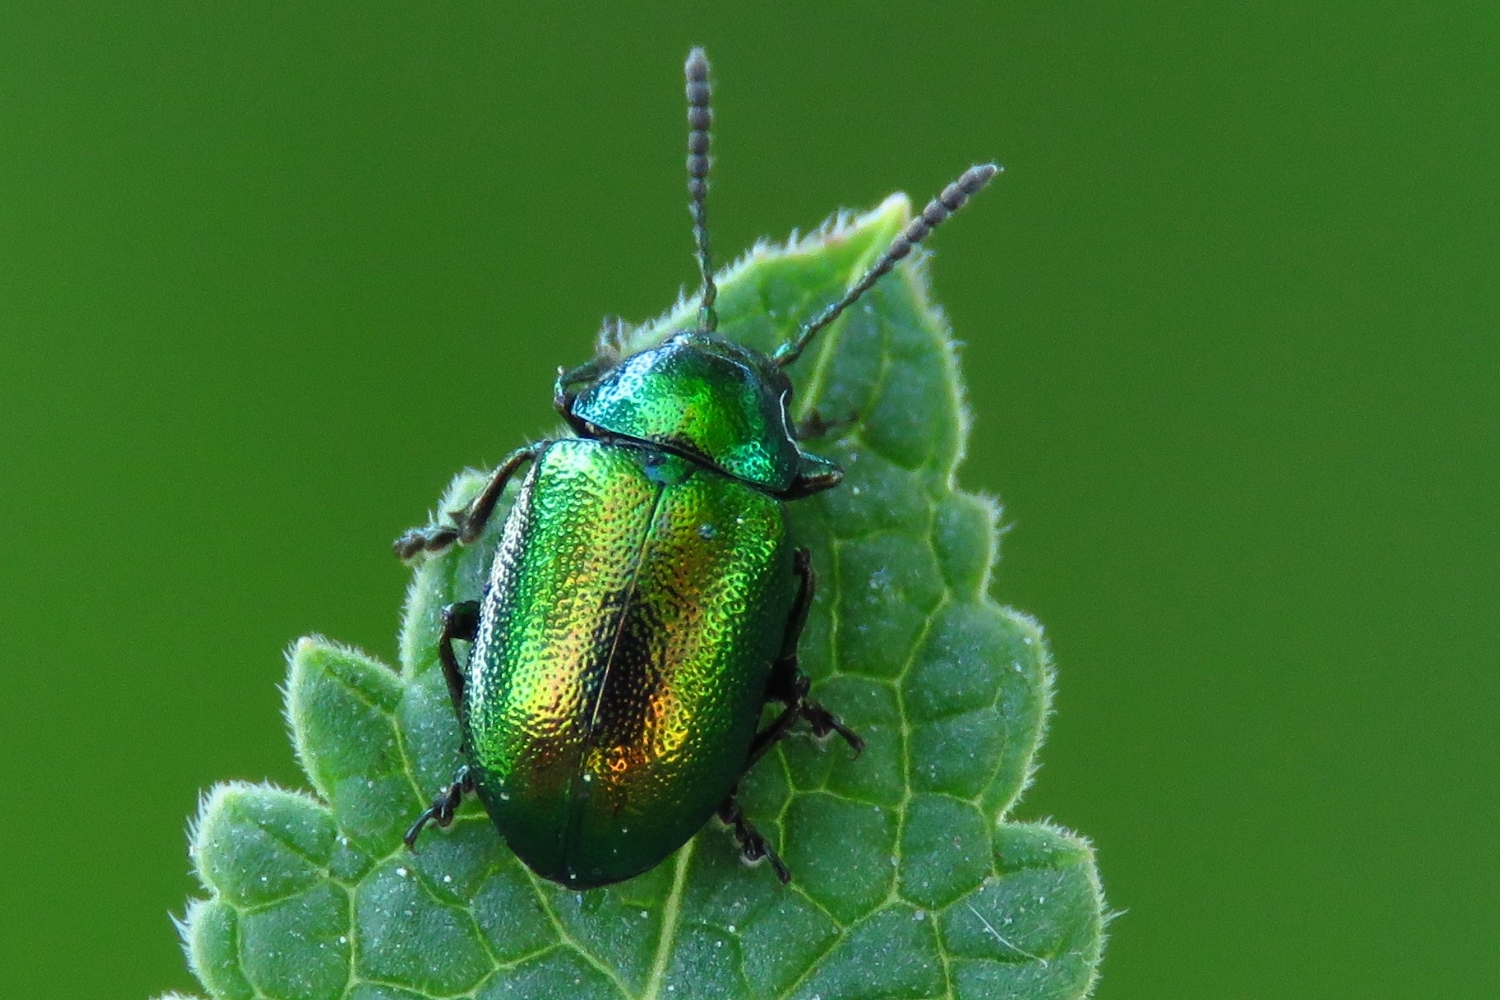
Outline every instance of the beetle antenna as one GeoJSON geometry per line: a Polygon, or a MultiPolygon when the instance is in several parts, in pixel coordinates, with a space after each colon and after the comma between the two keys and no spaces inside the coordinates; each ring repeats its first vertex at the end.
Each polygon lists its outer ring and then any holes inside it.
{"type": "Polygon", "coordinates": [[[972,166],[925,206],[922,212],[913,219],[862,277],[836,302],[827,307],[810,321],[804,324],[796,336],[778,347],[772,357],[776,364],[784,367],[796,361],[813,337],[865,293],[941,223],[958,210],[1003,168],[991,163],[972,166]]]}
{"type": "Polygon", "coordinates": [[[685,66],[687,108],[687,119],[689,125],[687,167],[691,214],[693,219],[697,261],[701,272],[702,292],[699,314],[699,327],[712,333],[717,327],[717,316],[714,306],[717,295],[710,254],[705,202],[708,186],[710,135],[712,112],[710,104],[709,62],[704,49],[696,47],[690,51],[685,66]]]}

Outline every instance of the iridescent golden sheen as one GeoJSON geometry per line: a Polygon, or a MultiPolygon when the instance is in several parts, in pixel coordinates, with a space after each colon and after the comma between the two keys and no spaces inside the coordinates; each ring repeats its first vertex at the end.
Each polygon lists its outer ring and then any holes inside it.
{"type": "Polygon", "coordinates": [[[782,503],[770,494],[691,460],[629,442],[565,439],[548,446],[529,473],[507,521],[482,604],[481,627],[467,671],[463,718],[472,774],[488,812],[516,854],[542,876],[580,888],[618,881],[651,868],[684,844],[716,810],[742,773],[761,712],[771,662],[782,647],[796,585],[782,503]]]}

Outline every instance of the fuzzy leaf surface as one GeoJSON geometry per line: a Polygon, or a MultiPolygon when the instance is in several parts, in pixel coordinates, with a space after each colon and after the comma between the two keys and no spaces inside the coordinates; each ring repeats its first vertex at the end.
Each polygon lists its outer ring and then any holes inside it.
{"type": "MultiPolygon", "coordinates": [[[[192,969],[215,1000],[671,999],[872,1000],[879,998],[1076,998],[1091,992],[1103,943],[1104,906],[1090,845],[1054,825],[1011,821],[1010,812],[1030,778],[1048,711],[1052,671],[1039,625],[987,596],[997,545],[995,505],[955,486],[967,428],[952,341],[918,260],[901,266],[819,338],[794,368],[796,417],[818,417],[828,432],[807,446],[845,468],[843,486],[790,505],[799,542],[811,548],[821,584],[799,649],[815,695],[868,741],[863,757],[799,730],[759,763],[743,781],[740,800],[795,873],[786,887],[764,866],[745,867],[726,831],[712,823],[662,866],[625,883],[580,894],[536,878],[512,856],[478,804],[467,803],[447,831],[430,828],[412,853],[400,836],[459,764],[457,725],[435,656],[441,606],[479,596],[509,498],[476,544],[427,560],[413,574],[396,669],[323,638],[302,639],[290,653],[286,713],[311,792],[235,783],[212,789],[193,831],[191,854],[207,898],[191,902],[182,927],[192,969]]],[[[767,352],[848,285],[911,216],[908,200],[895,195],[870,214],[836,222],[784,247],[759,246],[721,278],[721,333],[767,352]]],[[[692,322],[694,303],[624,336],[623,349],[635,351],[692,322]]],[[[468,471],[456,479],[437,510],[458,509],[485,479],[468,471]]]]}

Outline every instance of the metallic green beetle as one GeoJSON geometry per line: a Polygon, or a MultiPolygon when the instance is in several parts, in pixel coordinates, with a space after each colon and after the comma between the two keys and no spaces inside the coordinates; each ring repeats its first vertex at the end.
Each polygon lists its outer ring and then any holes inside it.
{"type": "Polygon", "coordinates": [[[465,791],[475,791],[512,850],[537,874],[575,889],[610,884],[649,870],[677,850],[715,814],[732,827],[746,860],[768,858],[783,883],[791,874],[734,801],[735,785],[753,764],[802,717],[819,737],[838,732],[858,753],[864,742],[808,696],[809,680],[798,668],[797,646],[816,585],[808,554],[790,538],[784,503],[836,486],[843,475],[835,464],[802,451],[787,412],[793,388],[783,368],[797,359],[812,338],[996,173],[994,165],[972,167],[923,210],[861,279],[770,356],[718,338],[705,213],[711,116],[707,58],[696,48],[687,59],[689,185],[702,293],[697,325],[627,358],[600,357],[558,377],[555,404],[577,436],[537,443],[512,453],[452,524],[409,530],[394,545],[403,560],[477,540],[514,472],[532,462],[506,521],[482,600],[446,607],[438,653],[460,723],[464,764],[405,836],[410,847],[429,820],[447,827],[465,791]],[[757,729],[768,702],[785,706],[765,728],[757,729]],[[452,641],[471,643],[468,663],[460,667],[452,641]]]}

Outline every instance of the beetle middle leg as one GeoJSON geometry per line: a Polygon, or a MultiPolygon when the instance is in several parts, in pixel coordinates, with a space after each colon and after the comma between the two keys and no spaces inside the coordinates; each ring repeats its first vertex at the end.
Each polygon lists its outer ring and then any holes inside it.
{"type": "Polygon", "coordinates": [[[465,679],[453,649],[452,642],[456,639],[472,644],[477,636],[480,613],[480,607],[478,601],[466,601],[447,605],[441,610],[442,626],[438,641],[438,654],[443,673],[456,714],[462,719],[465,679]]]}
{"type": "Polygon", "coordinates": [[[516,450],[509,455],[494,472],[484,488],[461,510],[450,512],[451,524],[408,529],[393,544],[394,553],[403,561],[408,561],[423,552],[440,553],[456,543],[469,545],[482,533],[509,481],[522,464],[537,457],[551,442],[541,441],[516,450]]]}
{"type": "Polygon", "coordinates": [[[799,548],[794,555],[794,569],[801,582],[789,619],[780,657],[773,663],[766,693],[766,700],[783,703],[786,707],[771,724],[757,734],[751,746],[747,768],[762,756],[787,733],[797,718],[806,719],[811,725],[815,735],[822,738],[836,731],[857,754],[863,751],[865,742],[820,704],[809,699],[810,679],[800,670],[797,648],[811,606],[816,585],[816,575],[807,549],[799,548]]]}
{"type": "MultiPolygon", "coordinates": [[[[442,611],[442,628],[438,641],[439,660],[456,714],[462,719],[465,680],[452,646],[454,639],[472,643],[477,635],[479,620],[479,604],[475,600],[447,605],[442,611]]],[[[436,822],[441,829],[449,826],[465,793],[473,790],[473,782],[466,763],[458,768],[451,782],[436,797],[429,808],[420,814],[404,835],[403,840],[411,850],[427,822],[436,822]]]]}

